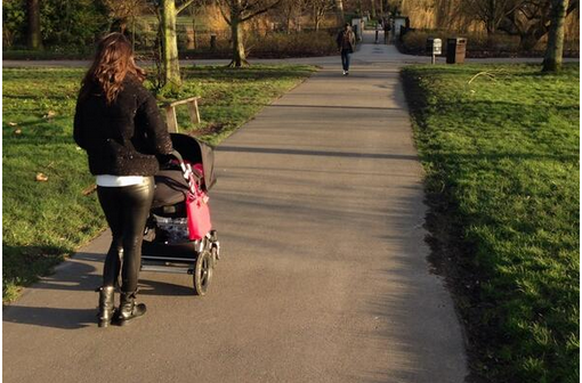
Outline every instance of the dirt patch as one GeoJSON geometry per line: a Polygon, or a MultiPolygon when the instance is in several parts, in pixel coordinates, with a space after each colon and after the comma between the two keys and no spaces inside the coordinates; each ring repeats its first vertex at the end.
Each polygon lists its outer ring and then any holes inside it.
{"type": "Polygon", "coordinates": [[[207,135],[214,135],[219,133],[224,129],[225,125],[221,123],[211,123],[209,124],[201,127],[196,130],[191,132],[190,134],[195,137],[199,137],[207,135]]]}

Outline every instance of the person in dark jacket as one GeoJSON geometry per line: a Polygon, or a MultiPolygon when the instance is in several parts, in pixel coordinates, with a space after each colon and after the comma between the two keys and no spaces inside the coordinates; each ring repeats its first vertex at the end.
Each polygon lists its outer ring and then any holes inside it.
{"type": "Polygon", "coordinates": [[[346,23],[343,30],[338,34],[336,41],[341,55],[343,71],[343,75],[345,76],[349,75],[350,60],[350,56],[355,50],[355,36],[352,30],[350,24],[346,23]]]}
{"type": "Polygon", "coordinates": [[[135,64],[131,45],[128,39],[120,33],[111,33],[103,38],[98,45],[96,57],[84,78],[79,93],[74,121],[74,141],[87,152],[90,172],[96,176],[97,194],[112,234],[112,243],[106,256],[103,273],[103,284],[100,288],[98,322],[99,327],[106,327],[111,323],[122,325],[135,318],[144,315],[146,311],[145,305],[136,303],[136,297],[144,228],[153,199],[154,187],[153,176],[159,168],[158,156],[171,154],[173,149],[169,134],[160,114],[155,99],[142,85],[146,73],[135,64]],[[114,292],[121,271],[121,295],[119,308],[114,310],[114,292]]]}

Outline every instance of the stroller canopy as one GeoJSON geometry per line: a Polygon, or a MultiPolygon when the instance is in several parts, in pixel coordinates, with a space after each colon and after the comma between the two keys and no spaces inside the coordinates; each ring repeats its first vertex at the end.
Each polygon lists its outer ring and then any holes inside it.
{"type": "MultiPolygon", "coordinates": [[[[184,134],[172,133],[171,138],[174,149],[182,155],[183,160],[192,164],[202,164],[203,170],[203,175],[201,185],[203,190],[207,191],[215,184],[213,149],[190,136],[184,134]]],[[[156,208],[164,206],[171,206],[184,201],[189,189],[188,183],[184,178],[182,170],[174,168],[162,169],[154,176],[156,185],[152,207],[156,208]]]]}
{"type": "Polygon", "coordinates": [[[214,156],[213,149],[209,146],[197,140],[193,137],[185,134],[175,133],[171,133],[171,138],[174,149],[180,153],[184,160],[193,164],[202,163],[204,171],[204,183],[206,191],[211,189],[211,188],[216,182],[214,171],[214,156]]]}

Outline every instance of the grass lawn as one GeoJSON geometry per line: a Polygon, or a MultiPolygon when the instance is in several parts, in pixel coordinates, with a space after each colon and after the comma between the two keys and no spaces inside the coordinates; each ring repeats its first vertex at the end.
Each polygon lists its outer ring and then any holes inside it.
{"type": "Polygon", "coordinates": [[[475,374],[495,382],[579,382],[579,64],[569,65],[558,75],[541,74],[539,66],[515,65],[414,66],[405,68],[402,74],[415,126],[415,137],[427,176],[426,187],[431,212],[428,219],[432,247],[437,255],[435,261],[447,276],[469,334],[471,366],[475,374]]]}
{"type": "MultiPolygon", "coordinates": [[[[95,194],[84,195],[83,191],[91,187],[95,181],[88,171],[85,152],[75,145],[72,138],[72,123],[76,97],[84,69],[3,69],[3,302],[16,299],[20,287],[34,282],[38,276],[48,274],[51,268],[99,233],[106,225],[95,194]],[[48,177],[47,181],[35,181],[38,172],[48,177]]],[[[296,85],[316,70],[308,66],[254,66],[241,70],[213,67],[183,68],[184,86],[179,98],[196,95],[202,97],[200,108],[202,123],[197,126],[186,126],[187,107],[178,108],[179,123],[193,131],[206,142],[216,145],[272,101],[296,85]]]]}

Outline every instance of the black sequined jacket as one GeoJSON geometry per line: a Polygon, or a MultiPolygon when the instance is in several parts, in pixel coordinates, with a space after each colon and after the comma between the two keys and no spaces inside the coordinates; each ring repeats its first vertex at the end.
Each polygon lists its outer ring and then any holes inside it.
{"type": "Polygon", "coordinates": [[[165,124],[161,118],[155,99],[138,81],[128,76],[124,81],[122,89],[113,103],[106,105],[105,97],[99,94],[92,94],[78,101],[74,121],[74,141],[87,152],[90,172],[95,175],[105,174],[120,175],[137,175],[150,176],[155,174],[160,167],[156,155],[165,155],[172,152],[172,144],[165,124]]]}

